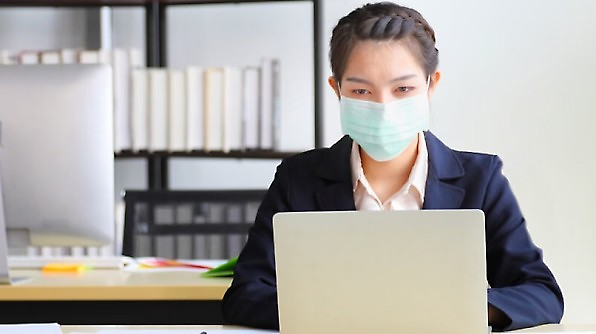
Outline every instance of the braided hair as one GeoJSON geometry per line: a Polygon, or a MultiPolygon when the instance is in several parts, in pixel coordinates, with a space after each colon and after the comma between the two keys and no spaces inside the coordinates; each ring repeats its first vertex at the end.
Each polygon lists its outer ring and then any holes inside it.
{"type": "Polygon", "coordinates": [[[332,70],[337,82],[341,81],[348,59],[357,42],[366,40],[389,41],[404,41],[424,69],[427,76],[435,72],[438,65],[438,50],[435,46],[436,39],[434,31],[420,13],[413,9],[390,2],[382,2],[373,4],[367,4],[350,12],[347,16],[341,18],[332,33],[329,56],[332,70]]]}

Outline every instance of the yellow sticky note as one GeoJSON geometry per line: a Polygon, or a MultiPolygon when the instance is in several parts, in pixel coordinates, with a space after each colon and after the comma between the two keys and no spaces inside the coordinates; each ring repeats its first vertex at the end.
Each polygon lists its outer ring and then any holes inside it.
{"type": "Polygon", "coordinates": [[[53,272],[62,272],[79,273],[85,271],[89,269],[89,267],[82,264],[72,263],[48,263],[42,267],[42,272],[48,272],[46,273],[53,272]]]}

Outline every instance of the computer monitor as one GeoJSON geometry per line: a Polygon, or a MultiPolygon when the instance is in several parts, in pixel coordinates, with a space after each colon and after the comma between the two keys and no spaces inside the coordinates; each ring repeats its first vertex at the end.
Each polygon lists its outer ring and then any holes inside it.
{"type": "Polygon", "coordinates": [[[114,240],[114,180],[112,104],[112,78],[110,66],[102,65],[13,65],[0,67],[0,173],[9,248],[11,254],[18,254],[29,246],[100,246],[112,244],[114,240]]]}

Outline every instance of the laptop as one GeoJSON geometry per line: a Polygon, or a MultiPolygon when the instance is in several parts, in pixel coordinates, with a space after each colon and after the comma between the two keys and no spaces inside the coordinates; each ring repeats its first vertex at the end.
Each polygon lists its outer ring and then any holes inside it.
{"type": "Polygon", "coordinates": [[[475,334],[488,332],[484,215],[481,210],[422,210],[418,211],[359,211],[278,213],[273,218],[280,329],[280,334],[410,333],[475,334]]]}

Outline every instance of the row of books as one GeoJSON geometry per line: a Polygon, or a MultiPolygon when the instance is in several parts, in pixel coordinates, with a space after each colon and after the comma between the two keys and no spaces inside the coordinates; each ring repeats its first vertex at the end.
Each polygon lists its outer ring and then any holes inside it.
{"type": "MultiPolygon", "coordinates": [[[[130,146],[131,151],[221,151],[226,152],[248,150],[279,150],[280,120],[279,91],[279,61],[272,59],[263,59],[260,66],[189,67],[183,70],[149,68],[133,70],[132,76],[130,146]]],[[[122,139],[128,138],[123,132],[122,139]]]]}
{"type": "Polygon", "coordinates": [[[144,151],[155,152],[206,151],[279,150],[280,136],[280,63],[277,59],[263,58],[259,65],[210,67],[192,66],[183,69],[145,68],[141,51],[134,49],[103,49],[99,50],[64,49],[56,50],[12,52],[0,49],[0,64],[109,64],[113,67],[114,107],[114,151],[144,151]]]}
{"type": "Polygon", "coordinates": [[[129,49],[116,48],[114,49],[101,49],[93,50],[77,48],[66,48],[57,50],[22,50],[18,51],[10,50],[0,50],[0,65],[35,64],[91,64],[102,63],[109,64],[116,63],[120,64],[123,61],[131,66],[144,66],[144,60],[142,52],[138,49],[133,48],[129,49]]]}
{"type": "MultiPolygon", "coordinates": [[[[247,233],[208,234],[194,233],[168,234],[153,235],[144,231],[151,228],[141,222],[146,219],[138,207],[139,213],[138,220],[135,225],[134,252],[136,257],[154,256],[167,258],[190,259],[224,259],[238,256],[247,240],[247,233]]],[[[253,224],[260,202],[256,202],[232,203],[205,202],[193,204],[161,205],[153,208],[153,221],[155,225],[160,226],[182,225],[187,226],[195,224],[253,224]]]]}

